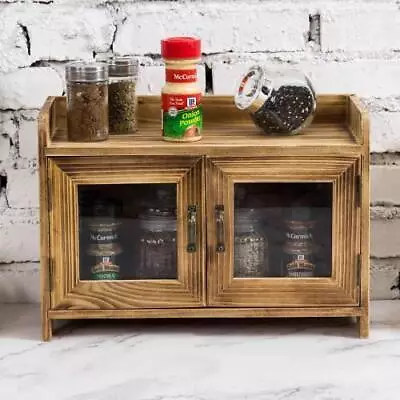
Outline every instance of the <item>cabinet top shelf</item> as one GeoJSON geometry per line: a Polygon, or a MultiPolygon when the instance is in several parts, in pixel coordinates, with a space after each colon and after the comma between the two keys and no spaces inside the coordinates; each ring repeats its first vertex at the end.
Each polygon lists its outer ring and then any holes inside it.
{"type": "Polygon", "coordinates": [[[217,156],[237,156],[250,157],[268,155],[297,155],[301,154],[328,155],[355,155],[369,147],[369,123],[367,113],[356,96],[350,95],[320,95],[318,99],[317,111],[312,125],[297,136],[268,136],[260,132],[245,112],[237,110],[231,96],[207,96],[203,97],[204,117],[203,140],[193,143],[177,143],[164,141],[161,136],[160,101],[159,96],[140,96],[138,111],[139,132],[131,135],[111,135],[110,139],[101,142],[81,143],[67,141],[66,128],[66,97],[49,97],[41,111],[39,119],[39,135],[41,151],[48,156],[80,156],[125,155],[200,156],[204,155],[217,156]]]}

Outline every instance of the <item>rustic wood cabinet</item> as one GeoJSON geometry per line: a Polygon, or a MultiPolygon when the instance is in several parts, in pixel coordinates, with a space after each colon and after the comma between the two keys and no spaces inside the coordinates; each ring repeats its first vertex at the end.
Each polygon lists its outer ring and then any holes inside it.
{"type": "Polygon", "coordinates": [[[247,115],[235,109],[231,98],[211,96],[204,99],[205,139],[196,143],[165,143],[160,136],[159,97],[141,97],[139,101],[139,134],[112,137],[108,141],[93,143],[74,143],[66,141],[66,116],[65,97],[50,97],[44,105],[39,118],[39,136],[41,195],[41,251],[43,340],[50,340],[52,333],[52,321],[93,318],[274,317],[357,317],[361,337],[368,337],[369,271],[369,134],[368,117],[355,96],[319,96],[316,116],[312,125],[299,136],[265,136],[256,129],[247,115]],[[103,240],[110,271],[94,269],[99,258],[92,241],[103,240]],[[99,203],[108,214],[94,212],[99,203]],[[104,217],[107,224],[98,223],[104,217]]]}

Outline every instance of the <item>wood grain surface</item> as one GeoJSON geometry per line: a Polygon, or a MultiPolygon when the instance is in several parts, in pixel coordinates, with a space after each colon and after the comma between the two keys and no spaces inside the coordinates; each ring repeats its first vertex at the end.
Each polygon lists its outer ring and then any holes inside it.
{"type": "Polygon", "coordinates": [[[367,337],[369,330],[369,122],[367,113],[357,97],[352,95],[323,95],[318,97],[317,111],[312,125],[297,136],[266,136],[255,127],[247,114],[236,109],[230,96],[204,96],[204,139],[195,143],[171,143],[162,140],[160,121],[160,98],[156,96],[139,97],[139,133],[132,135],[112,135],[108,141],[94,143],[71,143],[66,140],[66,103],[64,97],[50,97],[42,108],[39,118],[39,161],[41,189],[41,275],[43,339],[50,340],[52,332],[51,319],[111,318],[305,317],[352,316],[358,317],[360,337],[367,337]],[[172,183],[178,186],[178,280],[83,281],[79,275],[78,211],[77,202],[79,185],[114,184],[133,184],[137,183],[172,183]],[[233,186],[244,182],[323,182],[331,184],[333,192],[332,213],[332,276],[328,278],[305,278],[241,279],[233,278],[233,186]],[[198,205],[197,253],[185,252],[187,207],[192,204],[198,205]],[[215,205],[224,205],[226,252],[216,253],[215,205]]]}

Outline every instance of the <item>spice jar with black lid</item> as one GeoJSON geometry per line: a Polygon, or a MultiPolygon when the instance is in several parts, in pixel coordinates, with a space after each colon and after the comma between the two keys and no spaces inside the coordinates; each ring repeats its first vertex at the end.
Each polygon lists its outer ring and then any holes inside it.
{"type": "Polygon", "coordinates": [[[68,139],[71,141],[86,142],[99,141],[107,139],[109,134],[108,121],[108,72],[106,64],[93,62],[89,63],[83,62],[75,62],[66,65],[67,99],[67,119],[68,139]]]}
{"type": "Polygon", "coordinates": [[[309,125],[312,121],[316,108],[316,96],[312,84],[306,75],[299,70],[286,68],[276,69],[270,69],[257,65],[250,68],[241,80],[235,95],[235,101],[236,105],[239,109],[247,111],[256,125],[263,131],[268,134],[294,134],[298,133],[309,125]]]}
{"type": "Polygon", "coordinates": [[[134,57],[128,56],[122,57],[113,57],[108,60],[109,86],[109,122],[110,134],[130,134],[137,131],[137,104],[136,87],[138,72],[138,62],[134,57]]]}

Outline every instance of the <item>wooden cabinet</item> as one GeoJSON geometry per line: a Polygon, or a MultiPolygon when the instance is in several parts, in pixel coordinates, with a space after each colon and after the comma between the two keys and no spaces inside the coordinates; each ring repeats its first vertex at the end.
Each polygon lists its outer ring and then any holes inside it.
{"type": "Polygon", "coordinates": [[[203,141],[188,144],[164,142],[160,136],[159,97],[141,97],[139,103],[139,133],[131,136],[113,136],[104,143],[71,143],[66,140],[65,98],[49,98],[41,111],[39,122],[41,197],[41,255],[43,339],[51,339],[53,320],[94,318],[251,317],[352,316],[358,318],[362,338],[368,335],[369,243],[369,156],[368,119],[355,96],[319,96],[317,113],[313,124],[303,134],[292,137],[268,137],[258,132],[246,115],[238,111],[228,97],[206,97],[204,104],[205,129],[203,141]]]}

